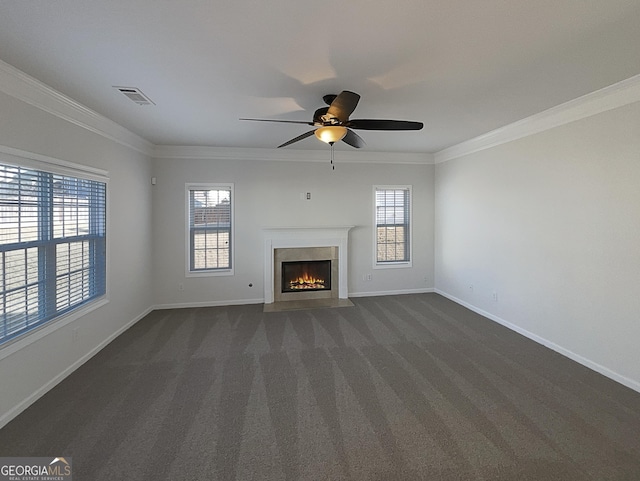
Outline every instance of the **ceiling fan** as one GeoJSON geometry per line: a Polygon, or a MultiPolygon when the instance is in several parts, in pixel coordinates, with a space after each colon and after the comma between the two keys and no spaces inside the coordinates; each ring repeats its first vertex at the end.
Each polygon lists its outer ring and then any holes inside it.
{"type": "Polygon", "coordinates": [[[304,124],[316,127],[278,146],[278,148],[284,147],[314,135],[320,140],[331,145],[340,140],[355,148],[362,148],[365,144],[364,140],[351,129],[390,131],[419,130],[423,128],[423,123],[411,121],[375,119],[349,119],[350,114],[355,110],[360,98],[359,94],[349,91],[343,91],[338,95],[324,95],[323,100],[329,106],[316,109],[311,122],[288,120],[241,118],[241,120],[304,124]]]}

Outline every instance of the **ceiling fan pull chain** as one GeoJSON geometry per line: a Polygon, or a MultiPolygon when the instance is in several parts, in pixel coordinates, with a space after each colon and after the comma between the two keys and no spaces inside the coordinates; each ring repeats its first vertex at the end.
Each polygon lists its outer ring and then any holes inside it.
{"type": "Polygon", "coordinates": [[[331,160],[332,171],[333,170],[335,170],[334,159],[334,142],[330,142],[331,160]]]}

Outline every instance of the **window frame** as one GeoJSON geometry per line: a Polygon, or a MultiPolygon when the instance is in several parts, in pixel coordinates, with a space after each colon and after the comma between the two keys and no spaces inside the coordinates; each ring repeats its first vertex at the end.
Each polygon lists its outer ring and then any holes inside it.
{"type": "Polygon", "coordinates": [[[0,146],[0,163],[9,166],[37,171],[56,176],[71,177],[77,179],[100,182],[104,184],[104,213],[105,218],[104,229],[104,268],[102,272],[104,285],[103,293],[62,310],[56,315],[46,320],[37,323],[30,328],[0,341],[0,360],[20,350],[105,305],[109,303],[110,294],[109,279],[110,266],[108,260],[110,256],[110,203],[108,171],[88,166],[4,146],[0,146]]]}
{"type": "Polygon", "coordinates": [[[185,183],[185,252],[186,256],[185,261],[185,277],[203,277],[230,276],[234,275],[235,265],[235,196],[234,183],[224,182],[218,182],[214,183],[185,183]],[[230,268],[223,268],[199,269],[195,270],[191,270],[193,253],[190,204],[191,191],[198,190],[223,190],[230,190],[230,223],[229,234],[230,238],[229,255],[230,268]]]}
{"type": "Polygon", "coordinates": [[[407,268],[412,267],[413,257],[413,212],[412,208],[413,204],[413,198],[412,185],[408,184],[398,185],[383,185],[374,185],[373,190],[373,269],[407,268]],[[378,207],[377,200],[377,192],[383,190],[404,190],[408,192],[408,223],[406,224],[408,229],[408,246],[407,253],[408,257],[406,260],[382,261],[378,261],[378,232],[377,211],[378,207]]]}

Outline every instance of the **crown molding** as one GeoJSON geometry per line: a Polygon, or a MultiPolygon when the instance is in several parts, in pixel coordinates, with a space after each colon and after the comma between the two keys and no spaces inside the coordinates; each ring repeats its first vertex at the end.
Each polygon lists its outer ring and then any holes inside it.
{"type": "Polygon", "coordinates": [[[640,74],[603,88],[508,125],[442,150],[434,154],[435,164],[444,162],[506,143],[538,133],[632,103],[640,101],[640,74]]]}
{"type": "MultiPolygon", "coordinates": [[[[160,159],[205,160],[238,160],[316,162],[328,162],[330,158],[330,148],[318,150],[274,149],[191,146],[156,145],[152,154],[153,158],[160,159]]],[[[418,164],[434,164],[433,154],[423,153],[376,152],[364,151],[351,151],[335,150],[334,155],[334,161],[338,163],[369,163],[418,164]]]]}
{"type": "MultiPolygon", "coordinates": [[[[212,147],[202,146],[157,146],[109,119],[101,115],[5,62],[0,60],[0,91],[39,109],[87,130],[147,155],[157,158],[190,159],[234,159],[280,161],[298,161],[325,162],[330,158],[328,149],[308,151],[288,149],[284,150],[212,147]]],[[[428,153],[401,153],[337,151],[336,154],[341,162],[428,164],[434,164],[433,154],[428,153]]]]}
{"type": "Polygon", "coordinates": [[[43,155],[6,146],[0,144],[0,158],[5,162],[15,162],[20,166],[29,165],[37,169],[41,168],[56,173],[75,175],[80,172],[81,173],[95,177],[97,176],[101,181],[109,176],[109,171],[91,166],[76,163],[43,155]]]}
{"type": "Polygon", "coordinates": [[[153,151],[153,144],[111,120],[99,114],[12,66],[0,60],[0,91],[37,108],[101,136],[147,155],[151,155],[153,151]]]}
{"type": "MultiPolygon", "coordinates": [[[[12,66],[0,60],[0,91],[37,108],[80,127],[149,156],[160,159],[185,159],[291,161],[326,162],[329,157],[327,149],[317,150],[229,148],[224,147],[155,145],[111,120],[99,114],[12,66]]],[[[434,153],[373,152],[365,151],[336,151],[337,161],[347,163],[437,164],[503,144],[632,103],[640,101],[640,74],[495,130],[434,153]]]]}

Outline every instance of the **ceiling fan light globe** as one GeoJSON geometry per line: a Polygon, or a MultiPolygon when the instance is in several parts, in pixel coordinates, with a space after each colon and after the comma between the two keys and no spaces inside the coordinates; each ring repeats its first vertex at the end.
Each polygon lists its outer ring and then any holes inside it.
{"type": "Polygon", "coordinates": [[[334,143],[341,140],[346,136],[347,132],[347,128],[342,126],[326,126],[318,128],[315,132],[315,136],[321,141],[330,144],[334,143]]]}

